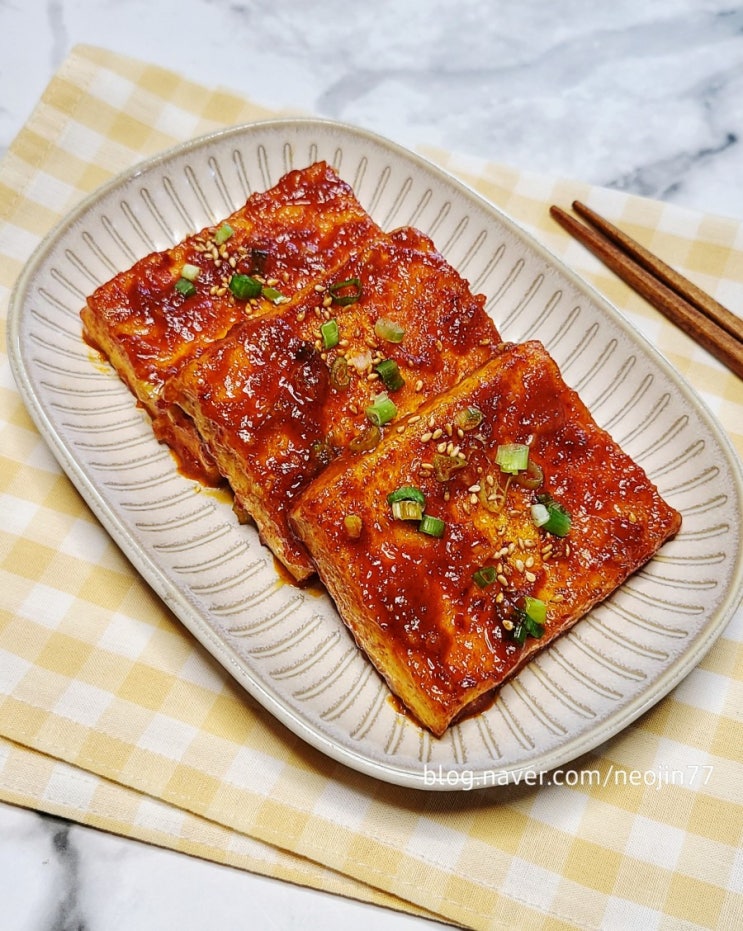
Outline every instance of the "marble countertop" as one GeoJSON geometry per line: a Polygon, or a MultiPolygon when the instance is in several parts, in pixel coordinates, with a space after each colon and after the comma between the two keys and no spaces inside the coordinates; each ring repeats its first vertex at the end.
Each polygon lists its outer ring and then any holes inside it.
{"type": "MultiPolygon", "coordinates": [[[[427,143],[481,158],[607,186],[713,213],[743,218],[740,142],[743,128],[743,7],[712,0],[618,0],[610,5],[583,0],[488,3],[484,0],[378,0],[374,5],[346,0],[179,0],[107,0],[34,0],[23,4],[0,0],[0,154],[8,147],[58,66],[75,43],[91,43],[175,69],[201,83],[230,87],[271,108],[289,108],[361,125],[408,145],[427,143]]],[[[237,928],[288,929],[298,927],[411,929],[435,924],[273,881],[104,834],[37,813],[0,804],[0,873],[4,889],[3,926],[16,931],[83,929],[237,928]]]]}

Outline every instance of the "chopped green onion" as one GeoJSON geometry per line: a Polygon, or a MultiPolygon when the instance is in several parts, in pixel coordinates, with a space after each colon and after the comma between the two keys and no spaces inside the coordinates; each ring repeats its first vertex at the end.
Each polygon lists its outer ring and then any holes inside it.
{"type": "Polygon", "coordinates": [[[548,494],[544,494],[537,497],[538,502],[546,507],[550,518],[542,525],[543,529],[552,534],[559,537],[563,537],[567,536],[570,530],[572,522],[571,516],[565,508],[548,494]]]}
{"type": "Polygon", "coordinates": [[[544,479],[544,473],[541,467],[534,460],[529,459],[525,470],[520,472],[514,476],[514,481],[519,485],[524,488],[532,490],[542,486],[544,479]]]}
{"type": "Polygon", "coordinates": [[[491,566],[486,566],[476,570],[473,574],[473,580],[482,590],[492,584],[497,579],[497,572],[495,568],[491,566]]]}
{"type": "Polygon", "coordinates": [[[357,302],[360,298],[362,294],[362,286],[359,278],[352,278],[347,280],[332,284],[328,287],[328,291],[331,296],[333,303],[342,306],[346,306],[357,302]],[[351,289],[350,293],[340,293],[348,290],[351,289]]]}
{"type": "Polygon", "coordinates": [[[336,346],[339,341],[339,330],[337,321],[334,319],[325,321],[321,326],[320,331],[323,347],[326,351],[336,346]]]}
{"type": "Polygon", "coordinates": [[[516,443],[500,444],[496,451],[496,462],[500,467],[502,472],[514,474],[527,468],[528,463],[529,447],[524,444],[516,443]]]}
{"type": "Polygon", "coordinates": [[[185,297],[190,297],[196,294],[197,290],[194,284],[186,278],[181,277],[176,281],[174,286],[176,291],[177,291],[185,297]]]}
{"type": "Polygon", "coordinates": [[[235,232],[228,222],[224,222],[216,229],[214,236],[214,240],[217,245],[220,245],[226,242],[235,232]]]}
{"type": "Polygon", "coordinates": [[[526,642],[527,637],[531,636],[538,640],[544,634],[544,628],[525,613],[522,613],[518,622],[514,627],[511,634],[512,638],[522,645],[526,642]]]}
{"type": "Polygon", "coordinates": [[[268,300],[275,304],[283,303],[289,299],[276,289],[269,286],[262,286],[261,295],[268,300]]]}
{"type": "Polygon", "coordinates": [[[545,602],[538,598],[531,596],[525,596],[524,601],[524,609],[527,616],[540,626],[544,626],[547,612],[547,607],[545,602]]]}
{"type": "Polygon", "coordinates": [[[389,493],[387,497],[387,502],[391,505],[400,501],[413,501],[418,503],[421,507],[425,507],[425,497],[422,491],[414,486],[405,485],[400,487],[394,491],[389,493]]]}
{"type": "Polygon", "coordinates": [[[464,431],[469,431],[478,427],[483,419],[483,414],[478,408],[471,406],[463,410],[458,412],[454,419],[454,425],[458,428],[464,431]]]}
{"type": "Polygon", "coordinates": [[[445,529],[445,522],[439,518],[426,514],[424,514],[418,526],[418,530],[423,533],[433,537],[439,538],[443,536],[445,529]]]}
{"type": "Polygon", "coordinates": [[[537,528],[546,525],[550,518],[550,514],[548,509],[543,503],[536,503],[531,506],[531,517],[534,524],[537,528]]]}
{"type": "Polygon", "coordinates": [[[376,336],[381,339],[394,343],[401,343],[405,335],[405,331],[402,326],[388,318],[379,318],[374,325],[374,331],[376,336]]]}
{"type": "Polygon", "coordinates": [[[529,596],[524,598],[524,607],[516,610],[516,622],[511,633],[512,638],[522,646],[529,636],[538,639],[544,635],[544,623],[546,619],[546,604],[540,599],[529,596]]]}
{"type": "Polygon", "coordinates": [[[375,396],[372,404],[365,411],[367,417],[375,426],[383,426],[394,418],[397,413],[397,408],[393,401],[389,398],[385,391],[375,396]]]}
{"type": "Polygon", "coordinates": [[[344,516],[344,527],[349,538],[355,540],[360,538],[363,526],[362,518],[358,515],[351,514],[344,516]]]}
{"type": "Polygon", "coordinates": [[[436,479],[441,482],[448,481],[455,472],[465,467],[468,464],[466,458],[457,456],[451,456],[447,454],[442,454],[436,453],[433,458],[433,468],[436,479]]]}
{"type": "Polygon", "coordinates": [[[186,262],[182,267],[181,272],[181,277],[191,281],[195,281],[201,273],[201,267],[186,262]]]}
{"type": "Polygon", "coordinates": [[[423,507],[420,502],[413,500],[395,500],[391,505],[393,517],[400,520],[413,520],[420,521],[423,517],[423,507]]]}
{"type": "Polygon", "coordinates": [[[378,425],[370,424],[366,429],[349,441],[349,449],[355,453],[369,451],[375,449],[381,438],[381,431],[378,425]]]}
{"type": "Polygon", "coordinates": [[[338,355],[334,360],[331,366],[330,373],[330,381],[332,386],[337,389],[345,389],[350,385],[351,376],[347,359],[343,356],[338,355]]]}
{"type": "Polygon", "coordinates": [[[386,388],[390,391],[396,391],[403,387],[405,383],[404,379],[399,370],[399,367],[396,361],[391,359],[385,359],[375,366],[375,370],[379,375],[386,388]]]}
{"type": "Polygon", "coordinates": [[[261,283],[256,279],[250,276],[242,274],[233,274],[229,283],[230,290],[235,297],[240,300],[248,300],[256,298],[260,296],[262,288],[261,283]]]}

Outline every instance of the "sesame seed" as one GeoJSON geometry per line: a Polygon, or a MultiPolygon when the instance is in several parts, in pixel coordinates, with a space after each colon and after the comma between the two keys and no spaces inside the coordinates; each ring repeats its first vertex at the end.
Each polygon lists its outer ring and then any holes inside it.
{"type": "Polygon", "coordinates": [[[429,442],[432,438],[432,433],[429,431],[427,431],[421,435],[421,441],[425,443],[429,442]]]}
{"type": "Polygon", "coordinates": [[[328,308],[332,306],[333,300],[331,296],[330,295],[326,295],[323,299],[322,303],[324,308],[328,308]]]}
{"type": "Polygon", "coordinates": [[[448,436],[451,437],[453,433],[453,426],[450,422],[445,425],[445,430],[448,436]]]}
{"type": "Polygon", "coordinates": [[[481,488],[482,487],[478,484],[474,484],[467,489],[471,493],[476,493],[480,492],[481,488]]]}
{"type": "Polygon", "coordinates": [[[447,447],[446,441],[438,444],[437,448],[437,452],[441,454],[445,454],[447,447]]]}
{"type": "Polygon", "coordinates": [[[497,579],[500,584],[505,587],[508,585],[508,581],[505,575],[501,573],[497,575],[497,579]]]}
{"type": "Polygon", "coordinates": [[[532,568],[534,565],[534,557],[530,555],[526,558],[525,563],[525,567],[528,568],[532,568]]]}
{"type": "Polygon", "coordinates": [[[526,580],[531,583],[535,582],[537,577],[536,576],[533,572],[529,571],[528,570],[525,574],[525,576],[526,580]]]}
{"type": "Polygon", "coordinates": [[[432,435],[432,438],[436,440],[440,439],[443,435],[443,433],[442,429],[438,428],[436,429],[435,429],[432,435]]]}
{"type": "Polygon", "coordinates": [[[314,288],[315,292],[320,293],[322,293],[325,289],[324,285],[319,283],[315,283],[314,288]]]}
{"type": "Polygon", "coordinates": [[[508,619],[504,619],[502,623],[505,630],[510,631],[514,630],[514,625],[512,621],[508,619]]]}
{"type": "Polygon", "coordinates": [[[525,567],[524,564],[523,560],[519,559],[515,559],[515,566],[518,572],[523,572],[525,567]]]}
{"type": "Polygon", "coordinates": [[[429,472],[434,470],[434,466],[433,463],[428,462],[425,462],[421,463],[420,468],[425,471],[429,472]]]}
{"type": "Polygon", "coordinates": [[[411,424],[417,423],[421,420],[421,416],[416,414],[410,417],[408,422],[411,424]]]}
{"type": "Polygon", "coordinates": [[[414,388],[415,392],[419,392],[422,390],[423,386],[423,381],[422,379],[418,379],[415,384],[414,388]]]}

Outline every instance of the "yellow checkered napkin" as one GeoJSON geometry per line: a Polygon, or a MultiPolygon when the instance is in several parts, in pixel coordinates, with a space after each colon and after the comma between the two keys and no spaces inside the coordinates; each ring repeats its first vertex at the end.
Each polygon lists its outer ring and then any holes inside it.
{"type": "MultiPolygon", "coordinates": [[[[455,794],[414,792],[380,783],[336,765],[299,741],[253,702],[188,634],[134,572],[61,472],[23,409],[3,354],[0,379],[0,797],[218,861],[414,911],[420,910],[471,928],[731,928],[743,926],[743,732],[743,614],[740,610],[714,648],[686,680],[638,722],[575,765],[562,783],[455,794]],[[606,785],[576,781],[585,771],[600,773],[606,785]]],[[[203,88],[162,69],[82,46],[64,64],[0,167],[0,291],[5,308],[11,286],[34,247],[60,217],[110,176],[171,145],[215,128],[269,115],[236,94],[203,88]]],[[[438,151],[427,154],[501,206],[613,300],[690,381],[721,421],[739,452],[743,451],[743,393],[742,384],[623,286],[548,219],[547,204],[580,198],[615,218],[729,306],[743,307],[743,225],[574,183],[536,176],[438,151]]]]}

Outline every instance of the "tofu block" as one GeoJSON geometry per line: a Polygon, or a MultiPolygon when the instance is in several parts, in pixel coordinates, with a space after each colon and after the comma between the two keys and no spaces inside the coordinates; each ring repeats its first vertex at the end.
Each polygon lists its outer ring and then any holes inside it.
{"type": "Polygon", "coordinates": [[[344,622],[396,696],[423,726],[440,737],[452,722],[473,710],[538,652],[609,595],[650,558],[680,528],[681,515],[666,503],[645,473],[593,419],[578,395],[564,383],[556,364],[538,340],[520,344],[502,344],[486,363],[408,416],[373,451],[339,456],[296,498],[291,513],[292,526],[309,553],[344,622]]]}
{"type": "Polygon", "coordinates": [[[297,581],[314,574],[312,562],[288,525],[288,513],[297,495],[345,448],[372,448],[384,433],[394,432],[400,417],[413,411],[430,396],[446,389],[485,361],[501,338],[484,308],[485,296],[472,294],[467,282],[447,263],[427,236],[407,227],[378,238],[352,256],[334,275],[327,275],[301,298],[258,320],[244,322],[188,364],[166,384],[165,400],[180,407],[193,424],[219,469],[233,488],[237,507],[254,519],[262,538],[297,581]],[[391,419],[375,425],[376,415],[366,409],[386,410],[391,419]]]}
{"type": "Polygon", "coordinates": [[[171,248],[148,255],[94,291],[81,312],[84,338],[106,357],[151,417],[157,438],[173,447],[184,471],[210,484],[221,479],[214,463],[203,448],[188,418],[162,401],[163,385],[189,360],[199,355],[211,342],[224,336],[237,323],[274,311],[277,300],[292,299],[381,232],[345,182],[323,161],[288,173],[272,189],[252,194],[243,206],[222,222],[204,229],[171,248]],[[236,299],[228,286],[233,273],[252,276],[282,296],[266,291],[249,301],[236,299]],[[198,272],[192,282],[193,293],[183,293],[176,284],[184,276],[188,292],[188,275],[198,272]]]}

